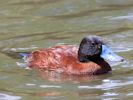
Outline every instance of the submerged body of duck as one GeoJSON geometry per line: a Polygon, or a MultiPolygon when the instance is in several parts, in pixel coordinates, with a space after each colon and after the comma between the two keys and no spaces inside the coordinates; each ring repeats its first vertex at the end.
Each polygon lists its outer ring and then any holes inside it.
{"type": "Polygon", "coordinates": [[[111,71],[111,67],[110,66],[104,59],[110,60],[113,61],[123,61],[123,58],[113,53],[99,37],[95,36],[88,36],[84,38],[83,39],[80,44],[80,46],[74,45],[60,45],[45,49],[38,50],[34,51],[29,54],[24,55],[26,59],[25,60],[27,66],[31,68],[40,69],[57,72],[57,73],[74,74],[79,75],[88,74],[90,75],[103,74],[108,72],[111,71]]]}

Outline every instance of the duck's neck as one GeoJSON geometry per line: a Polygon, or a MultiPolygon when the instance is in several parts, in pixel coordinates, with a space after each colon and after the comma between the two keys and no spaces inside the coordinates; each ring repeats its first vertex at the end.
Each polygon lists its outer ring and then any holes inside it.
{"type": "Polygon", "coordinates": [[[91,61],[91,62],[95,62],[96,63],[104,61],[104,59],[97,55],[95,56],[91,56],[93,57],[81,55],[79,53],[78,57],[79,61],[85,63],[87,63],[91,61]]]}
{"type": "Polygon", "coordinates": [[[95,57],[93,58],[89,58],[89,62],[90,61],[97,63],[102,62],[105,60],[103,58],[99,57],[95,57]]]}

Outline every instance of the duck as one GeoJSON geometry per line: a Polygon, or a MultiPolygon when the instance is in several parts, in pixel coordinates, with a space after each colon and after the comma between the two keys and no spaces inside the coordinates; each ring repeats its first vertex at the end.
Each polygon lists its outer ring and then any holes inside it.
{"type": "Polygon", "coordinates": [[[111,50],[107,44],[101,37],[97,36],[87,36],[83,38],[79,46],[77,45],[72,45],[66,44],[58,45],[51,47],[37,50],[33,51],[30,53],[20,53],[21,57],[22,55],[24,60],[25,66],[26,66],[30,68],[48,71],[51,71],[62,74],[75,75],[95,75],[108,73],[112,70],[110,65],[108,62],[108,61],[115,62],[120,62],[124,61],[123,57],[119,56],[111,50]]]}

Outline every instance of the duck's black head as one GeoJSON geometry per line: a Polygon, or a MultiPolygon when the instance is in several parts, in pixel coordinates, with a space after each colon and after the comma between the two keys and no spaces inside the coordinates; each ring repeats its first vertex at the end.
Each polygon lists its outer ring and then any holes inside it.
{"type": "Polygon", "coordinates": [[[78,54],[78,58],[80,62],[88,62],[90,61],[97,62],[104,59],[115,61],[122,61],[123,59],[123,58],[118,56],[115,54],[107,47],[105,42],[98,36],[86,36],[88,37],[84,37],[81,42],[79,48],[78,54]]]}

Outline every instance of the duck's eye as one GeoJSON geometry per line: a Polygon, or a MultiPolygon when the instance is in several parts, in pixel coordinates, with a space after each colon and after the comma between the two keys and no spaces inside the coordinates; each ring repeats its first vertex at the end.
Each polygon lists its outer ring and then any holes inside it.
{"type": "Polygon", "coordinates": [[[92,46],[96,45],[94,44],[96,43],[92,43],[92,46]]]}

